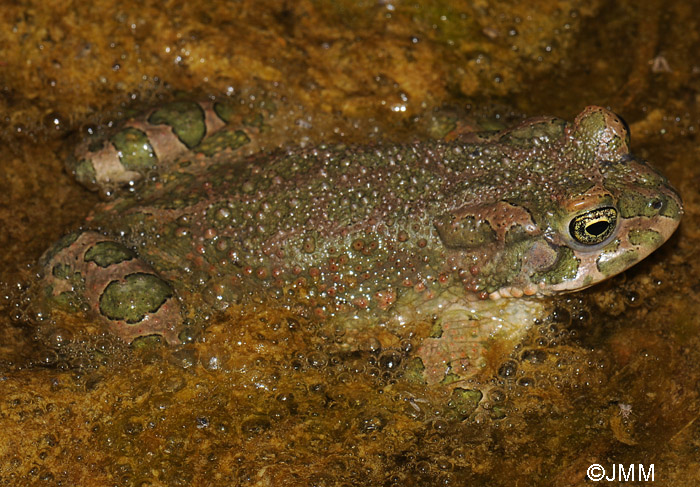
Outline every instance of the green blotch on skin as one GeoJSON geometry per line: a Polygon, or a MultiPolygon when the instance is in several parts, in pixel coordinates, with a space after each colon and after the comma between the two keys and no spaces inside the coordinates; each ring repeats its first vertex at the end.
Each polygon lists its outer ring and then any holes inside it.
{"type": "Polygon", "coordinates": [[[80,294],[74,291],[67,291],[55,296],[50,296],[49,299],[51,305],[58,309],[72,313],[77,313],[82,308],[83,300],[80,294]]]}
{"type": "Polygon", "coordinates": [[[258,114],[252,117],[248,117],[243,120],[243,124],[247,126],[256,128],[262,131],[266,130],[268,128],[265,124],[265,118],[262,113],[258,113],[258,114]]]}
{"type": "Polygon", "coordinates": [[[422,361],[420,357],[412,357],[406,364],[406,369],[404,372],[404,377],[410,381],[420,384],[426,384],[425,375],[425,366],[422,361]]]}
{"type": "Polygon", "coordinates": [[[45,288],[45,294],[47,302],[53,307],[72,313],[78,312],[83,306],[84,302],[84,282],[82,276],[79,272],[75,272],[71,266],[67,264],[57,264],[52,267],[51,271],[52,275],[58,279],[67,280],[73,288],[73,290],[63,292],[57,295],[53,294],[54,290],[54,286],[50,285],[45,288]]]}
{"type": "Polygon", "coordinates": [[[96,181],[96,172],[92,163],[92,161],[85,159],[81,159],[78,161],[72,161],[71,166],[72,171],[74,174],[77,181],[89,187],[93,187],[96,181]]]}
{"type": "Polygon", "coordinates": [[[224,130],[219,132],[218,132],[204,140],[196,149],[198,151],[210,157],[226,149],[234,150],[249,143],[250,139],[244,131],[240,130],[232,131],[224,130]]]}
{"type": "Polygon", "coordinates": [[[620,243],[620,240],[616,238],[606,245],[601,251],[602,254],[616,251],[619,247],[620,243]]]}
{"type": "Polygon", "coordinates": [[[123,282],[113,281],[108,285],[100,298],[100,312],[111,320],[123,320],[130,324],[138,323],[149,313],[154,313],[174,294],[170,285],[156,275],[143,273],[135,273],[126,277],[123,282]]]}
{"type": "Polygon", "coordinates": [[[215,102],[213,106],[214,111],[219,118],[223,121],[228,124],[231,120],[236,114],[235,108],[232,104],[224,102],[215,102]]]}
{"type": "Polygon", "coordinates": [[[407,364],[406,369],[404,373],[404,377],[411,381],[424,384],[426,382],[424,375],[425,367],[420,357],[412,357],[407,364]]]}
{"type": "Polygon", "coordinates": [[[677,220],[681,218],[681,210],[677,203],[673,198],[663,196],[661,197],[663,205],[660,211],[660,215],[677,220]]]}
{"type": "Polygon", "coordinates": [[[596,262],[597,267],[600,272],[607,276],[615,275],[623,271],[639,260],[639,257],[637,252],[633,250],[629,250],[614,258],[603,260],[606,254],[599,256],[596,262]]]}
{"type": "Polygon", "coordinates": [[[444,386],[457,382],[461,380],[460,376],[454,373],[447,373],[443,379],[440,383],[440,384],[444,386]]]}
{"type": "Polygon", "coordinates": [[[496,235],[494,231],[488,223],[478,221],[473,217],[466,217],[454,222],[451,215],[444,215],[435,220],[435,227],[442,242],[447,248],[462,249],[469,249],[476,248],[491,244],[496,242],[496,235]]]}
{"type": "Polygon", "coordinates": [[[174,133],[184,145],[191,149],[201,143],[206,133],[205,117],[202,109],[197,103],[189,102],[172,102],[153,112],[148,119],[149,123],[156,125],[161,124],[169,125],[174,133]]]}
{"type": "Polygon", "coordinates": [[[567,247],[560,247],[557,252],[557,260],[554,266],[548,270],[543,272],[539,272],[532,275],[533,282],[543,282],[550,285],[554,285],[575,278],[577,274],[580,261],[574,254],[573,250],[567,247]]]}
{"type": "Polygon", "coordinates": [[[651,217],[658,214],[658,210],[649,205],[649,200],[647,197],[640,193],[632,191],[626,191],[621,195],[618,204],[622,218],[631,218],[639,216],[651,217]]]}
{"type": "Polygon", "coordinates": [[[84,260],[87,262],[93,262],[103,268],[125,261],[133,259],[135,256],[134,252],[133,252],[121,244],[113,241],[106,241],[104,242],[100,242],[92,246],[85,254],[84,260]]]}
{"type": "Polygon", "coordinates": [[[158,348],[164,345],[164,342],[162,337],[158,335],[146,335],[148,336],[138,337],[133,340],[130,345],[131,348],[137,350],[149,350],[158,348]]]}
{"type": "Polygon", "coordinates": [[[112,137],[111,142],[119,153],[120,160],[122,164],[126,169],[136,171],[142,173],[148,170],[157,164],[158,160],[146,134],[140,130],[130,127],[120,131],[112,137]]]}
{"type": "Polygon", "coordinates": [[[679,219],[681,211],[678,205],[674,199],[668,196],[661,194],[654,198],[651,198],[640,193],[632,191],[626,191],[620,198],[618,204],[622,218],[631,218],[640,216],[645,217],[653,217],[659,215],[674,219],[679,219]],[[657,208],[653,207],[656,202],[657,208]],[[659,208],[658,202],[661,203],[659,208]]]}
{"type": "MultiPolygon", "coordinates": [[[[213,110],[218,117],[227,124],[234,122],[239,115],[239,111],[235,105],[225,102],[216,102],[213,106],[213,110]]],[[[243,125],[256,128],[262,130],[266,129],[265,122],[265,117],[262,113],[258,113],[255,115],[244,118],[240,121],[243,125]]],[[[274,105],[268,102],[264,106],[269,110],[274,111],[275,109],[274,105]]]]}
{"type": "Polygon", "coordinates": [[[466,419],[475,411],[483,397],[483,393],[478,390],[473,390],[461,388],[455,388],[452,392],[448,405],[460,421],[466,419]]]}
{"type": "Polygon", "coordinates": [[[611,132],[606,115],[597,110],[588,113],[578,121],[578,126],[574,138],[585,143],[588,150],[592,152],[599,148],[604,144],[610,152],[620,156],[629,152],[630,137],[627,129],[618,134],[616,130],[614,136],[610,138],[611,132]]]}
{"type": "Polygon", "coordinates": [[[656,248],[663,242],[663,238],[659,232],[652,230],[633,230],[629,232],[629,240],[631,244],[636,245],[641,245],[650,248],[656,248]]]}
{"type": "Polygon", "coordinates": [[[70,246],[78,239],[79,235],[80,234],[76,232],[72,232],[60,238],[50,249],[45,252],[40,261],[40,265],[44,267],[59,253],[70,246]]]}
{"type": "Polygon", "coordinates": [[[430,330],[429,333],[429,337],[432,338],[441,338],[443,334],[443,330],[441,326],[439,321],[435,321],[432,325],[430,330]]]}
{"type": "MultiPolygon", "coordinates": [[[[514,278],[520,274],[522,270],[523,257],[529,252],[533,244],[531,240],[526,240],[516,241],[519,237],[517,231],[511,236],[514,241],[508,243],[508,252],[502,252],[495,256],[485,264],[481,271],[481,278],[478,289],[480,291],[493,292],[512,282],[514,278]]],[[[508,233],[505,239],[508,240],[508,233]]]]}
{"type": "Polygon", "coordinates": [[[502,419],[506,417],[507,409],[501,406],[494,406],[491,411],[490,415],[491,419],[496,420],[502,419]]]}
{"type": "Polygon", "coordinates": [[[60,263],[53,266],[52,271],[53,276],[59,279],[69,279],[73,277],[75,273],[70,265],[60,263]]]}
{"type": "Polygon", "coordinates": [[[549,121],[525,125],[506,132],[500,141],[505,144],[523,148],[530,148],[541,143],[542,140],[555,140],[559,138],[563,135],[566,124],[565,120],[555,119],[549,121]]]}

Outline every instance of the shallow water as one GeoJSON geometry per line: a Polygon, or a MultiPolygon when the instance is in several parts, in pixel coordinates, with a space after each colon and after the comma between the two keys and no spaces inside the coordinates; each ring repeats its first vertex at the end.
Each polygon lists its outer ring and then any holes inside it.
{"type": "Polygon", "coordinates": [[[688,2],[523,2],[431,2],[410,4],[386,2],[219,2],[215,8],[185,2],[103,2],[84,11],[81,3],[36,2],[7,6],[0,31],[2,84],[2,174],[0,178],[1,272],[0,419],[7,441],[0,442],[0,481],[6,485],[344,485],[583,485],[589,464],[654,464],[656,479],[675,485],[697,485],[700,395],[696,246],[698,223],[700,61],[699,8],[688,2]],[[426,386],[415,380],[410,363],[422,333],[368,336],[356,353],[342,349],[343,331],[266,306],[214,318],[198,341],[174,351],[157,347],[133,350],[107,336],[75,333],[69,326],[33,325],[19,283],[31,281],[31,264],[65,229],[78,224],[98,198],[69,181],[60,161],[77,134],[182,91],[204,95],[246,91],[285,98],[290,124],[308,128],[311,140],[403,139],[421,131],[421,115],[443,105],[504,118],[545,113],[570,118],[588,104],[607,105],[625,117],[631,128],[633,149],[664,172],[682,193],[687,212],[677,235],[649,259],[607,284],[547,303],[553,312],[513,350],[497,350],[492,363],[474,382],[458,387],[426,386]]]}

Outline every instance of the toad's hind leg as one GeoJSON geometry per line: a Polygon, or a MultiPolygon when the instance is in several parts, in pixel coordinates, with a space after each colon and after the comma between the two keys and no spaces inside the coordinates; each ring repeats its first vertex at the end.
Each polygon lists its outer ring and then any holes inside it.
{"type": "Polygon", "coordinates": [[[201,102],[176,101],[155,108],[121,123],[115,131],[90,137],[78,145],[73,156],[68,158],[66,165],[69,172],[73,174],[80,183],[92,190],[99,190],[109,197],[122,187],[132,185],[143,179],[155,176],[169,170],[175,160],[185,152],[202,153],[208,156],[227,150],[235,151],[243,148],[249,153],[258,150],[258,133],[263,129],[267,115],[266,110],[258,110],[255,115],[248,113],[245,107],[235,106],[227,101],[201,102]]]}
{"type": "Polygon", "coordinates": [[[182,320],[178,301],[172,285],[161,277],[131,250],[119,242],[93,231],[85,231],[68,234],[44,254],[41,261],[44,268],[43,287],[46,299],[63,308],[74,308],[77,303],[85,304],[93,317],[108,327],[110,331],[128,343],[140,337],[160,334],[170,344],[177,342],[182,320]]]}

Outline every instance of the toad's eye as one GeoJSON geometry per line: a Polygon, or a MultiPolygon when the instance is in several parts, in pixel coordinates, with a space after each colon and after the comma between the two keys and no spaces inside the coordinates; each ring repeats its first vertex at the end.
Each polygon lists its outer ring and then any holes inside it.
{"type": "Polygon", "coordinates": [[[585,245],[596,245],[605,241],[613,232],[617,223],[618,211],[612,207],[605,207],[603,208],[598,208],[576,216],[570,223],[569,230],[571,237],[578,242],[585,245]]]}

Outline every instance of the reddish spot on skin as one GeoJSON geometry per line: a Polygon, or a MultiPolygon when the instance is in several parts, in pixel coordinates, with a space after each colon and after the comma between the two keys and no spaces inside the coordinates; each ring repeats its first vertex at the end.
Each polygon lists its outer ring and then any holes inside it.
{"type": "Polygon", "coordinates": [[[306,279],[303,277],[299,277],[295,282],[295,286],[298,287],[305,287],[307,283],[306,279]]]}
{"type": "Polygon", "coordinates": [[[407,278],[405,278],[402,283],[403,286],[406,287],[411,287],[413,284],[411,280],[407,278]]]}
{"type": "Polygon", "coordinates": [[[211,239],[217,236],[217,232],[215,228],[208,228],[204,233],[204,238],[207,239],[211,239]]]}
{"type": "Polygon", "coordinates": [[[342,277],[336,274],[332,276],[331,280],[336,283],[339,282],[340,282],[341,278],[342,277]]]}
{"type": "Polygon", "coordinates": [[[479,273],[479,267],[475,265],[474,265],[469,268],[469,272],[474,276],[478,275],[479,273]]]}
{"type": "Polygon", "coordinates": [[[272,271],[272,275],[274,278],[278,278],[284,273],[284,269],[283,269],[279,267],[275,267],[272,271]]]}
{"type": "Polygon", "coordinates": [[[337,293],[336,289],[333,286],[326,291],[329,297],[335,297],[337,293]]]}
{"type": "Polygon", "coordinates": [[[486,300],[489,298],[489,294],[485,291],[482,291],[477,294],[478,298],[482,300],[486,300]]]}
{"type": "Polygon", "coordinates": [[[309,275],[313,278],[315,279],[320,277],[321,274],[320,269],[319,269],[315,267],[311,267],[309,270],[309,275]]]}
{"type": "Polygon", "coordinates": [[[377,301],[378,305],[382,310],[386,310],[392,306],[396,300],[397,294],[394,289],[387,289],[376,292],[374,296],[377,301]]]}
{"type": "Polygon", "coordinates": [[[356,307],[360,309],[366,309],[369,305],[369,301],[364,297],[359,297],[354,299],[353,298],[352,304],[356,307]]]}
{"type": "Polygon", "coordinates": [[[200,244],[197,244],[195,247],[195,251],[200,254],[204,254],[206,253],[206,249],[204,245],[200,244]]]}
{"type": "Polygon", "coordinates": [[[426,287],[424,283],[423,282],[419,282],[414,286],[414,290],[417,292],[422,292],[426,290],[426,287]]]}
{"type": "Polygon", "coordinates": [[[260,279],[264,279],[268,277],[268,272],[266,268],[262,267],[261,267],[257,269],[256,270],[256,276],[260,279]]]}
{"type": "Polygon", "coordinates": [[[297,275],[301,274],[303,270],[299,265],[295,265],[292,269],[292,273],[296,275],[297,275]]]}
{"type": "Polygon", "coordinates": [[[251,276],[252,275],[254,270],[253,270],[252,266],[245,266],[243,269],[243,274],[247,276],[251,276]]]}
{"type": "Polygon", "coordinates": [[[417,244],[419,248],[423,248],[426,247],[427,243],[427,240],[423,238],[422,238],[418,240],[417,244]]]}
{"type": "Polygon", "coordinates": [[[477,292],[479,289],[479,280],[475,278],[468,275],[460,275],[461,279],[464,286],[466,290],[473,292],[477,292]]]}
{"type": "Polygon", "coordinates": [[[322,308],[318,307],[317,307],[315,308],[314,309],[314,314],[317,318],[321,318],[322,319],[326,317],[326,313],[325,312],[322,308]]]}
{"type": "Polygon", "coordinates": [[[449,275],[445,273],[443,273],[439,275],[438,280],[441,284],[444,284],[448,282],[449,280],[449,275]]]}

